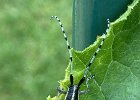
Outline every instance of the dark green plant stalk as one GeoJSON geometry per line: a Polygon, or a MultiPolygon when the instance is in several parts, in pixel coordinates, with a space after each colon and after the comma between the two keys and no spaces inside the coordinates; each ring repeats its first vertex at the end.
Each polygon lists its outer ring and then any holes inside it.
{"type": "Polygon", "coordinates": [[[124,13],[127,8],[127,6],[134,0],[74,0],[73,3],[73,31],[72,38],[73,48],[77,50],[82,50],[90,45],[95,41],[96,37],[105,31],[107,23],[106,20],[108,18],[112,21],[113,21],[119,17],[122,13],[124,13]]]}

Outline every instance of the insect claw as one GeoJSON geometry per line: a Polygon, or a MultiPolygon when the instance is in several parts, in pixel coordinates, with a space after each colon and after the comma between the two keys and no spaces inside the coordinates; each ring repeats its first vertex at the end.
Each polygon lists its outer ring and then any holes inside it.
{"type": "Polygon", "coordinates": [[[60,81],[57,82],[60,83],[60,81]]]}

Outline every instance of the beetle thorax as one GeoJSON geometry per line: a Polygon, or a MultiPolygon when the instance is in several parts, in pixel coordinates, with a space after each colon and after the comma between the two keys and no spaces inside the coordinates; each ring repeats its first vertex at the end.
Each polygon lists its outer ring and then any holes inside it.
{"type": "Polygon", "coordinates": [[[67,93],[66,96],[65,100],[78,100],[79,96],[78,90],[79,92],[79,87],[76,85],[70,85],[67,93]]]}

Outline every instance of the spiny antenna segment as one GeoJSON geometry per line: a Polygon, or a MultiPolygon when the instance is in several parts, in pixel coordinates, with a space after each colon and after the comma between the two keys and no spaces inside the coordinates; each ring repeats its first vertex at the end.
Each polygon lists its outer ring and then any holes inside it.
{"type": "Polygon", "coordinates": [[[70,73],[72,76],[72,67],[73,69],[72,62],[72,55],[71,48],[69,44],[68,39],[66,35],[66,33],[60,20],[57,16],[52,16],[51,19],[54,18],[58,21],[59,25],[60,26],[63,33],[64,37],[66,41],[67,46],[70,58],[70,66],[71,64],[70,69],[70,73]]]}
{"type": "Polygon", "coordinates": [[[105,32],[104,34],[103,32],[103,38],[99,46],[98,47],[90,60],[90,61],[87,66],[84,73],[84,77],[86,77],[88,71],[96,56],[100,50],[103,44],[105,39],[106,39],[106,36],[110,26],[110,22],[108,18],[107,21],[108,25],[107,23],[107,28],[105,32]]]}

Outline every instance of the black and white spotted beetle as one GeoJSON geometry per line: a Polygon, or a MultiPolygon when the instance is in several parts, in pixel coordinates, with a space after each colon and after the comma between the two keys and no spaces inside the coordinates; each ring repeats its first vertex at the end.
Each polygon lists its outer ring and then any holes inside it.
{"type": "Polygon", "coordinates": [[[72,68],[73,70],[72,62],[73,58],[72,60],[72,55],[71,48],[69,44],[68,39],[66,35],[66,33],[60,20],[57,16],[52,16],[51,19],[54,18],[57,20],[60,26],[63,33],[64,37],[66,41],[67,46],[70,58],[70,85],[67,92],[62,89],[58,88],[57,89],[59,93],[67,94],[66,95],[64,100],[79,100],[79,94],[85,94],[89,91],[89,87],[88,82],[90,78],[91,80],[92,76],[87,78],[87,74],[91,65],[93,62],[96,56],[100,50],[103,44],[105,39],[106,39],[106,37],[110,24],[109,18],[108,20],[107,18],[108,25],[107,23],[107,28],[105,33],[103,33],[103,38],[100,44],[95,52],[91,58],[85,69],[83,77],[81,79],[77,85],[74,85],[73,82],[74,81],[73,77],[72,68]],[[86,79],[86,83],[88,90],[80,91],[80,87],[81,85],[86,79]]]}

